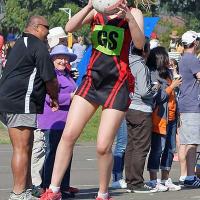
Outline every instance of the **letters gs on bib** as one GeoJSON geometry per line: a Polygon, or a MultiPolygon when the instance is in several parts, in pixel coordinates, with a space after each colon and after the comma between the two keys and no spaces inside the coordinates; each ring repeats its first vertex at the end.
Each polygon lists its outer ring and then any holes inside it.
{"type": "Polygon", "coordinates": [[[92,40],[93,48],[97,49],[98,50],[105,54],[109,55],[116,56],[120,55],[123,44],[124,38],[124,29],[122,28],[109,25],[101,26],[103,25],[95,25],[95,27],[92,33],[92,40]]]}

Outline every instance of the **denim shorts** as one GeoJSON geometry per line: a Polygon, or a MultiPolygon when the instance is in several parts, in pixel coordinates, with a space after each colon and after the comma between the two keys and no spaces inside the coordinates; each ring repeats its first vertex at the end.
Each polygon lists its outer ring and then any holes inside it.
{"type": "Polygon", "coordinates": [[[200,113],[181,113],[180,118],[180,144],[200,144],[200,113]]]}
{"type": "Polygon", "coordinates": [[[36,118],[36,114],[14,114],[2,112],[0,112],[0,121],[9,128],[24,127],[37,128],[36,118]]]}

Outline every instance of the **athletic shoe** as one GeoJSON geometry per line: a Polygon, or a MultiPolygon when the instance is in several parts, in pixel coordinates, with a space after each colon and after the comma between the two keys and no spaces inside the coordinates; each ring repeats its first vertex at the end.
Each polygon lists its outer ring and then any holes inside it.
{"type": "Polygon", "coordinates": [[[32,189],[31,193],[32,191],[32,196],[39,198],[44,192],[44,189],[39,186],[34,186],[33,185],[32,189]]]}
{"type": "Polygon", "coordinates": [[[26,192],[27,199],[36,200],[38,200],[38,198],[32,195],[32,189],[27,189],[26,192]]]}
{"type": "Polygon", "coordinates": [[[171,178],[167,178],[169,179],[165,181],[164,184],[167,188],[168,186],[168,190],[171,191],[177,191],[181,190],[181,186],[180,185],[176,185],[172,182],[171,178]]]}
{"type": "Polygon", "coordinates": [[[189,180],[185,179],[184,184],[185,187],[199,188],[200,188],[200,179],[195,176],[193,180],[189,180]]]}
{"type": "Polygon", "coordinates": [[[70,187],[65,191],[72,193],[79,193],[79,189],[74,187],[70,187]]]}
{"type": "Polygon", "coordinates": [[[49,190],[45,190],[47,191],[41,195],[40,200],[61,200],[62,198],[61,192],[56,193],[52,193],[54,192],[50,189],[47,189],[49,190]]]}
{"type": "Polygon", "coordinates": [[[12,192],[10,194],[9,200],[34,200],[35,199],[31,194],[31,190],[29,189],[19,194],[14,194],[16,193],[12,192]]]}
{"type": "Polygon", "coordinates": [[[184,187],[184,181],[186,180],[180,180],[179,178],[179,185],[182,187],[184,187]]]}
{"type": "Polygon", "coordinates": [[[109,197],[105,199],[98,197],[94,200],[115,200],[113,198],[109,197]]]}
{"type": "Polygon", "coordinates": [[[127,184],[124,179],[120,179],[120,180],[113,182],[112,183],[112,188],[117,189],[123,189],[127,188],[127,184]]]}
{"type": "Polygon", "coordinates": [[[67,191],[62,191],[64,190],[61,191],[62,197],[63,199],[74,198],[75,198],[75,193],[71,193],[67,191]]]}
{"type": "Polygon", "coordinates": [[[129,193],[139,193],[143,194],[146,193],[150,193],[157,192],[157,190],[145,184],[144,185],[138,186],[132,186],[132,188],[130,189],[125,190],[129,193]]]}
{"type": "Polygon", "coordinates": [[[149,181],[147,184],[147,185],[155,190],[155,192],[164,192],[168,191],[168,187],[164,186],[166,185],[161,184],[160,180],[156,180],[158,181],[149,181]]]}

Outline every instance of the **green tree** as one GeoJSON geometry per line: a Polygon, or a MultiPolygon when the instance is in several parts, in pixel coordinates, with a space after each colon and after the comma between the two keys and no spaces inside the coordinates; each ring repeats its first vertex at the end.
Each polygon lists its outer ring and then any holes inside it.
{"type": "Polygon", "coordinates": [[[199,13],[200,8],[200,4],[199,0],[160,0],[160,5],[161,11],[171,15],[177,15],[181,16],[185,19],[186,25],[186,26],[188,29],[192,29],[198,31],[200,31],[200,22],[199,24],[200,16],[200,11],[199,13]]]}
{"type": "MultiPolygon", "coordinates": [[[[66,7],[64,8],[70,8],[72,12],[72,16],[73,15],[78,12],[81,8],[78,6],[78,2],[76,3],[69,1],[66,4],[66,0],[58,0],[60,1],[54,0],[6,0],[5,2],[6,14],[2,24],[7,27],[18,27],[22,32],[24,28],[28,18],[33,15],[40,15],[44,16],[48,19],[50,27],[61,26],[64,28],[65,25],[68,20],[69,16],[58,8],[60,8],[66,7]]],[[[83,34],[87,35],[89,29],[87,25],[86,28],[84,28],[77,33],[79,34],[83,34]]]]}

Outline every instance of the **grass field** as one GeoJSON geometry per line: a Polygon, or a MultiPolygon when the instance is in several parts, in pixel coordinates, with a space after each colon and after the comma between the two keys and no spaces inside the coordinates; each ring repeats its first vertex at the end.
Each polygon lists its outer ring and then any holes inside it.
{"type": "MultiPolygon", "coordinates": [[[[95,141],[96,139],[97,132],[98,128],[99,122],[101,111],[101,109],[99,109],[92,118],[86,126],[79,140],[80,141],[95,141]]],[[[10,143],[9,137],[7,131],[7,130],[0,122],[0,144],[6,144],[10,143]]]]}
{"type": "Polygon", "coordinates": [[[6,144],[10,143],[10,142],[7,130],[0,122],[0,144],[6,144]]]}

